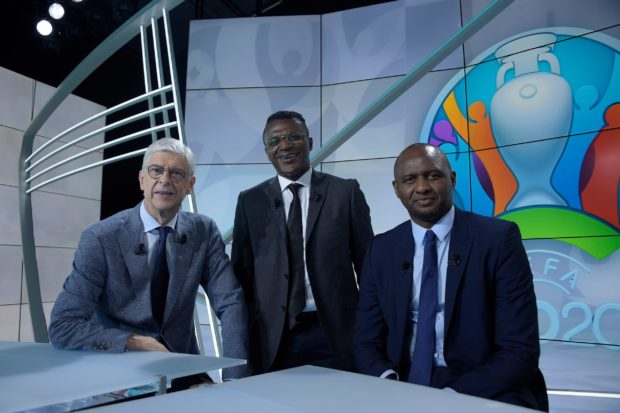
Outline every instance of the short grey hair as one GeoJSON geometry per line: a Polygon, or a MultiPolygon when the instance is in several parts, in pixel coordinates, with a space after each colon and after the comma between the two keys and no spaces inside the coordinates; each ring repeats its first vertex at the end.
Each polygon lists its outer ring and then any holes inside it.
{"type": "Polygon", "coordinates": [[[195,168],[195,160],[194,155],[190,148],[178,140],[170,137],[166,137],[153,142],[147,149],[143,158],[142,169],[146,168],[149,164],[150,159],[153,153],[158,152],[166,152],[182,156],[186,161],[190,169],[190,176],[194,176],[195,168]]]}

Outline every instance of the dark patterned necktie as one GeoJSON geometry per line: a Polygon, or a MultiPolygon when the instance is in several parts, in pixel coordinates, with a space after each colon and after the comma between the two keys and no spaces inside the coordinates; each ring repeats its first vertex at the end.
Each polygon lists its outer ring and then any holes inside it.
{"type": "Polygon", "coordinates": [[[288,236],[289,279],[289,289],[287,317],[289,329],[294,327],[296,323],[296,318],[303,310],[305,306],[305,278],[303,248],[303,236],[301,204],[298,192],[303,185],[295,183],[291,183],[287,188],[292,192],[293,198],[289,210],[287,222],[288,236]]]}
{"type": "Polygon", "coordinates": [[[154,265],[152,273],[151,288],[151,298],[153,315],[161,327],[163,320],[167,294],[169,278],[169,271],[167,263],[166,250],[166,240],[168,235],[173,229],[165,225],[157,228],[159,236],[154,253],[153,263],[154,265]]]}
{"type": "Polygon", "coordinates": [[[438,263],[436,245],[435,241],[436,237],[432,230],[428,230],[425,235],[424,240],[424,256],[421,286],[418,306],[417,327],[415,335],[415,343],[411,366],[408,381],[412,383],[430,386],[432,369],[434,360],[436,331],[435,333],[435,321],[437,309],[438,274],[438,263]]]}

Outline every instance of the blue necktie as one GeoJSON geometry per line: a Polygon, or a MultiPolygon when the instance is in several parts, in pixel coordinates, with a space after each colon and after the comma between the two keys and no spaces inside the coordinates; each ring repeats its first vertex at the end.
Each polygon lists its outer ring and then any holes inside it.
{"type": "Polygon", "coordinates": [[[411,366],[408,381],[415,384],[426,385],[430,385],[435,349],[435,321],[437,309],[438,269],[438,263],[436,245],[435,241],[436,237],[432,230],[428,230],[425,235],[424,240],[424,256],[421,286],[418,307],[417,327],[415,338],[415,343],[411,366]]]}
{"type": "Polygon", "coordinates": [[[296,317],[302,312],[305,307],[305,275],[303,251],[303,234],[301,204],[298,191],[304,185],[293,183],[286,188],[291,191],[293,198],[289,208],[287,223],[288,235],[289,280],[289,286],[288,307],[287,316],[289,329],[292,329],[296,324],[296,317]]]}
{"type": "Polygon", "coordinates": [[[173,229],[165,225],[157,228],[159,236],[154,253],[152,277],[151,282],[151,298],[153,315],[161,327],[163,320],[167,294],[169,278],[169,273],[166,255],[166,240],[168,235],[173,229]]]}

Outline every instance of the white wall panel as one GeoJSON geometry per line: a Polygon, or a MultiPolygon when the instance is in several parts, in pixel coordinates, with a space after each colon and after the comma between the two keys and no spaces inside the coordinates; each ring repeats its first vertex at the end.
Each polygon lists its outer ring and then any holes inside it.
{"type": "Polygon", "coordinates": [[[15,186],[18,186],[18,174],[19,156],[23,134],[23,132],[9,127],[0,126],[0,141],[2,146],[2,150],[0,150],[0,184],[15,186]]]}
{"type": "MultiPolygon", "coordinates": [[[[24,131],[30,124],[34,105],[36,113],[47,101],[55,89],[0,67],[0,142],[3,146],[0,155],[0,246],[0,340],[33,340],[30,317],[25,281],[22,276],[22,257],[18,194],[18,163],[24,131]],[[36,97],[33,105],[33,93],[36,97]]],[[[58,193],[36,191],[32,196],[33,214],[36,243],[54,248],[37,248],[38,264],[44,309],[49,320],[49,313],[65,278],[69,274],[75,248],[81,233],[86,227],[99,220],[101,177],[101,167],[50,184],[45,190],[58,193]]],[[[69,96],[41,131],[49,137],[105,108],[75,96],[69,96]]],[[[61,171],[103,159],[100,151],[65,167],[61,171]]],[[[80,147],[90,147],[103,142],[103,135],[80,147]]],[[[38,136],[35,140],[35,148],[49,139],[38,136]]],[[[89,129],[99,128],[105,124],[105,118],[89,129]]],[[[72,148],[64,156],[72,155],[82,150],[72,148]]],[[[56,158],[46,161],[46,165],[57,162],[56,158]]]]}
{"type": "MultiPolygon", "coordinates": [[[[431,53],[460,28],[460,13],[458,0],[406,0],[386,3],[323,15],[323,40],[322,84],[330,84],[406,74],[431,53]]],[[[436,69],[462,67],[462,52],[459,48],[438,65],[436,69]]]]}
{"type": "Polygon", "coordinates": [[[17,341],[19,337],[20,319],[20,305],[0,305],[0,340],[13,341],[17,341]]]}
{"type": "Polygon", "coordinates": [[[20,290],[22,270],[22,254],[21,247],[17,246],[12,246],[0,245],[0,278],[2,286],[0,289],[0,306],[11,304],[18,304],[20,301],[20,290]]]}
{"type": "Polygon", "coordinates": [[[2,97],[0,100],[0,125],[2,125],[21,130],[25,130],[30,122],[30,117],[32,110],[33,101],[32,97],[33,91],[34,81],[26,77],[4,68],[0,67],[0,93],[2,97]]]}
{"type": "Polygon", "coordinates": [[[220,19],[192,21],[190,25],[190,37],[188,49],[187,89],[253,87],[286,86],[311,86],[320,84],[320,16],[287,16],[285,17],[264,17],[256,19],[220,19]]]}
{"type": "MultiPolygon", "coordinates": [[[[579,27],[589,30],[597,30],[618,24],[620,20],[620,2],[616,0],[592,0],[588,1],[578,0],[515,0],[511,5],[473,36],[465,44],[465,60],[468,64],[473,58],[494,44],[497,40],[507,38],[519,33],[550,26],[557,27],[579,27]]],[[[470,20],[492,1],[488,0],[462,0],[463,19],[465,23],[470,20]]]]}
{"type": "MultiPolygon", "coordinates": [[[[39,277],[42,301],[45,302],[54,302],[62,289],[63,283],[72,270],[72,266],[75,250],[70,248],[59,248],[37,247],[36,251],[39,270],[39,277]]],[[[23,279],[22,294],[22,303],[28,303],[27,289],[25,281],[23,279]]]]}
{"type": "MultiPolygon", "coordinates": [[[[461,28],[461,12],[459,0],[405,0],[406,26],[406,71],[410,70],[433,52],[461,28]]],[[[462,47],[458,48],[436,66],[433,70],[462,67],[463,63],[462,47]]]]}
{"type": "Polygon", "coordinates": [[[358,180],[370,207],[373,230],[376,234],[384,232],[408,219],[408,214],[394,193],[392,185],[394,159],[323,163],[322,171],[345,178],[354,178],[358,180]]]}
{"type": "MultiPolygon", "coordinates": [[[[31,321],[30,310],[27,304],[23,304],[21,307],[20,322],[19,341],[32,342],[34,341],[34,337],[32,329],[32,325],[31,321]]],[[[54,303],[43,303],[43,308],[46,322],[49,327],[50,314],[54,303]]]]}
{"type": "Polygon", "coordinates": [[[0,209],[0,244],[17,245],[21,245],[21,232],[19,226],[18,189],[15,187],[0,185],[0,205],[2,206],[0,209]]]}
{"type": "Polygon", "coordinates": [[[70,248],[76,248],[82,231],[100,219],[100,201],[86,199],[35,191],[32,196],[33,214],[33,222],[35,234],[35,241],[37,246],[52,246],[70,248]]]}
{"type": "MultiPolygon", "coordinates": [[[[71,126],[88,118],[104,110],[104,107],[77,96],[73,95],[69,95],[49,118],[47,122],[40,129],[37,134],[51,139],[71,126]]],[[[40,82],[36,82],[36,87],[34,109],[34,118],[38,114],[57,89],[40,82]]],[[[61,139],[65,142],[69,142],[78,137],[105,126],[105,118],[91,123],[61,139]]],[[[104,142],[104,137],[102,133],[79,143],[79,146],[91,148],[104,142]]]]}
{"type": "Polygon", "coordinates": [[[273,167],[270,163],[260,165],[198,165],[196,172],[196,201],[199,212],[213,218],[222,233],[232,227],[238,194],[243,190],[248,189],[265,180],[276,175],[273,167]]]}
{"type": "Polygon", "coordinates": [[[320,87],[302,87],[298,88],[272,88],[187,91],[186,129],[187,141],[195,154],[197,163],[213,164],[230,163],[257,163],[268,162],[261,138],[266,119],[272,113],[282,109],[298,111],[304,115],[311,134],[316,140],[315,144],[320,143],[320,87]]]}
{"type": "MultiPolygon", "coordinates": [[[[412,143],[419,141],[425,115],[436,95],[447,81],[459,71],[457,69],[430,73],[412,87],[327,158],[328,161],[339,160],[365,159],[397,156],[403,148],[412,143]]],[[[396,77],[329,86],[323,87],[323,115],[322,119],[323,135],[323,144],[369,106],[401,77],[396,77]]]]}
{"type": "MultiPolygon", "coordinates": [[[[52,192],[62,194],[99,200],[101,199],[102,167],[96,167],[62,179],[45,186],[40,189],[41,191],[52,192]]],[[[51,171],[32,181],[32,185],[38,184],[61,174],[102,160],[103,156],[103,152],[94,152],[74,160],[51,171]]],[[[44,169],[72,156],[82,152],[86,149],[82,147],[71,146],[46,160],[33,169],[32,175],[44,169]]],[[[47,147],[45,154],[64,145],[62,142],[55,142],[47,147]]],[[[38,136],[35,140],[34,148],[36,149],[49,140],[38,136]]]]}

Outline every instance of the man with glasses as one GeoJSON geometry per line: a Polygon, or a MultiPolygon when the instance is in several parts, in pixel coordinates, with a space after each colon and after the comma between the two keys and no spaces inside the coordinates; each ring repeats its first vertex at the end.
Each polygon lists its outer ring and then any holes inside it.
{"type": "MultiPolygon", "coordinates": [[[[194,175],[195,163],[191,150],[175,138],[163,138],[151,144],[146,151],[138,178],[145,199],[134,208],[120,212],[88,228],[82,235],[75,257],[72,272],[66,280],[52,311],[49,330],[51,343],[58,348],[111,352],[121,352],[129,350],[168,351],[182,353],[198,354],[193,319],[196,294],[199,284],[205,289],[222,325],[224,356],[247,359],[247,311],[242,291],[235,277],[218,230],[214,222],[206,216],[180,211],[181,205],[186,195],[191,193],[196,179],[194,175]]],[[[247,367],[224,370],[227,377],[246,376],[247,367]]]]}
{"type": "Polygon", "coordinates": [[[233,235],[232,260],[235,272],[244,290],[250,314],[251,336],[250,367],[255,374],[308,364],[348,370],[354,369],[351,351],[353,328],[358,295],[357,281],[367,246],[373,234],[368,206],[356,180],[340,178],[312,170],[309,156],[313,143],[302,114],[290,111],[281,111],[270,115],[262,135],[266,154],[276,170],[277,176],[241,193],[238,198],[233,235]]]}

